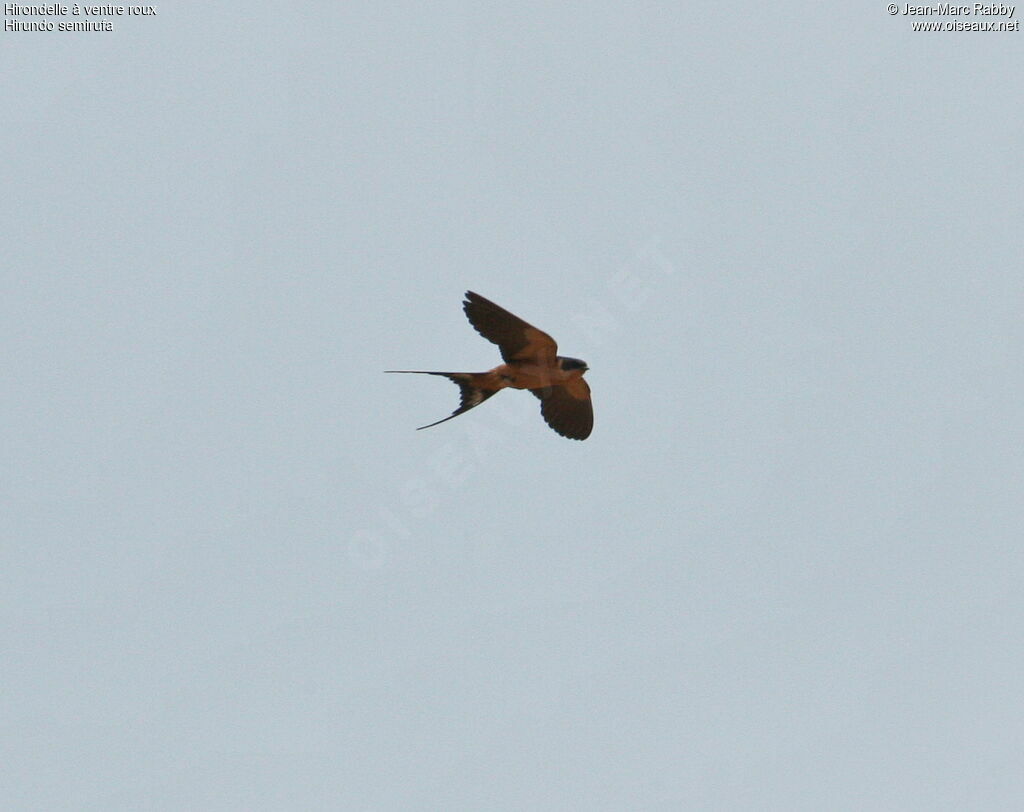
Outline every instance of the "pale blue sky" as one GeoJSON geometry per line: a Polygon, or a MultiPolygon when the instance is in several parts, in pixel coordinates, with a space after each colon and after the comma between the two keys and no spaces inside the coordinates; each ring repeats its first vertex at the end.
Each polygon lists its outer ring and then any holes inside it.
{"type": "Polygon", "coordinates": [[[2,33],[0,360],[2,670],[0,806],[6,809],[901,809],[1014,809],[1022,798],[1024,490],[1022,383],[1024,67],[1021,33],[915,33],[881,4],[739,3],[682,10],[677,4],[419,3],[227,3],[159,6],[156,18],[117,19],[113,33],[2,33]],[[474,289],[554,335],[563,353],[588,360],[597,421],[590,440],[572,443],[547,429],[528,393],[503,392],[466,416],[418,433],[458,405],[457,388],[440,379],[382,375],[382,369],[484,370],[499,360],[460,312],[463,291],[474,289]]]}

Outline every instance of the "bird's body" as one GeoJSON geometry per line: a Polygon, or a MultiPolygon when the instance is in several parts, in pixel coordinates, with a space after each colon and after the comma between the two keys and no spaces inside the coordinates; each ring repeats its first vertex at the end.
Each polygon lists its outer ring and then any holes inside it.
{"type": "Polygon", "coordinates": [[[581,377],[582,373],[578,368],[566,371],[556,367],[547,367],[523,361],[500,365],[489,371],[480,373],[463,373],[471,376],[470,380],[474,387],[485,391],[494,392],[504,388],[524,389],[531,390],[558,385],[565,385],[572,381],[581,377]]]}
{"type": "Polygon", "coordinates": [[[461,405],[449,417],[420,428],[430,427],[464,413],[504,388],[527,389],[541,400],[542,414],[549,426],[561,435],[574,439],[585,440],[592,431],[593,417],[589,387],[582,375],[588,368],[584,361],[557,355],[557,345],[551,337],[481,296],[469,290],[463,308],[473,327],[484,337],[498,345],[505,362],[491,370],[478,373],[393,370],[388,372],[439,375],[449,378],[460,387],[461,405]]]}

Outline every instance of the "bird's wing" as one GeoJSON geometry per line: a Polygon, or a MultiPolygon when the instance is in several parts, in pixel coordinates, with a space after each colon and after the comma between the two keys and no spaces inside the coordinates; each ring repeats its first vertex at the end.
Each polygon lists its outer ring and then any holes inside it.
{"type": "Polygon", "coordinates": [[[547,334],[474,292],[468,290],[464,304],[464,310],[473,327],[484,337],[498,346],[504,361],[531,361],[542,366],[554,365],[557,352],[556,342],[547,334]]]}
{"type": "Polygon", "coordinates": [[[591,434],[593,423],[593,412],[589,385],[581,376],[561,385],[529,390],[540,399],[542,414],[547,424],[560,435],[571,439],[584,440],[591,434]]]}

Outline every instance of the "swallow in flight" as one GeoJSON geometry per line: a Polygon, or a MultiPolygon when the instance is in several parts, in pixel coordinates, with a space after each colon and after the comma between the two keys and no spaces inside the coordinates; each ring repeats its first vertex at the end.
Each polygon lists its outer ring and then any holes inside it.
{"type": "Polygon", "coordinates": [[[429,428],[451,419],[473,408],[504,388],[528,389],[540,400],[542,417],[554,431],[566,438],[585,440],[592,432],[593,414],[589,386],[582,376],[589,368],[583,360],[558,356],[556,343],[550,336],[476,293],[467,291],[463,308],[471,324],[482,336],[498,346],[504,363],[487,372],[474,373],[389,370],[394,373],[439,375],[448,378],[460,387],[461,405],[449,416],[419,429],[429,428]]]}

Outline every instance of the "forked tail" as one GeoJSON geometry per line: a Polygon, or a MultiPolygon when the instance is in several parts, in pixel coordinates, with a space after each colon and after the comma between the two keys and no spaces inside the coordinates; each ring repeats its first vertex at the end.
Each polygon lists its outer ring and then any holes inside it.
{"type": "Polygon", "coordinates": [[[469,410],[483,402],[498,390],[485,390],[474,384],[474,380],[478,378],[477,374],[471,373],[401,370],[388,370],[387,373],[400,374],[425,374],[445,377],[457,384],[460,389],[460,405],[451,415],[433,423],[420,427],[416,430],[428,428],[447,421],[469,410]]]}

